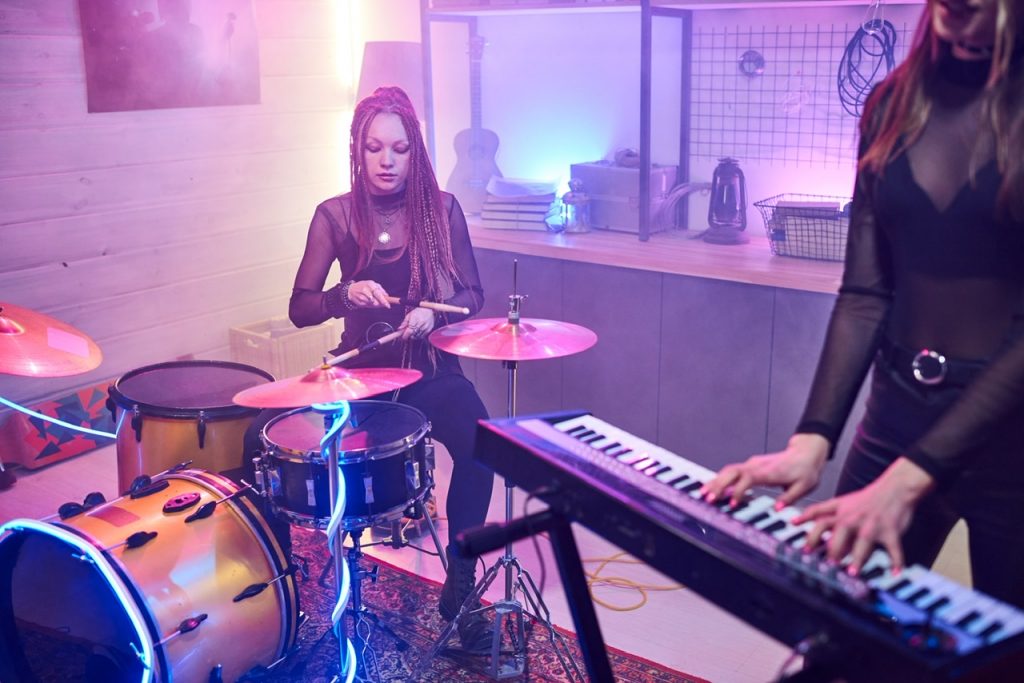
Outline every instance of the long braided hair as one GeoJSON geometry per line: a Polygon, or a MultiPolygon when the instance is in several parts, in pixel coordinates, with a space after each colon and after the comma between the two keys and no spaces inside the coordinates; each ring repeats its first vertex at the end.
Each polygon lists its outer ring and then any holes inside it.
{"type": "MultiPolygon", "coordinates": [[[[885,166],[914,142],[923,131],[931,110],[929,83],[935,78],[943,47],[932,23],[932,0],[923,12],[913,47],[905,60],[879,87],[862,119],[862,136],[874,128],[874,138],[861,160],[860,167],[880,174],[885,166]]],[[[983,116],[994,134],[997,165],[1004,178],[998,196],[998,211],[1018,221],[1024,221],[1024,88],[1024,69],[1011,68],[1011,61],[1019,50],[1024,21],[1020,8],[1021,0],[992,0],[997,3],[995,40],[991,69],[985,86],[983,116]]],[[[977,157],[972,161],[971,178],[976,171],[977,157]]]]}
{"type": "MultiPolygon", "coordinates": [[[[407,245],[390,260],[398,260],[407,249],[411,270],[409,287],[405,297],[412,301],[428,300],[441,301],[453,295],[455,285],[464,281],[452,254],[450,225],[436,177],[430,164],[418,119],[411,101],[402,88],[383,85],[356,105],[350,132],[350,151],[353,235],[359,251],[355,273],[369,264],[379,246],[372,220],[373,213],[372,196],[364,163],[364,153],[368,128],[375,117],[383,113],[395,114],[400,118],[410,144],[409,170],[406,182],[404,212],[408,229],[407,245]]],[[[430,346],[429,351],[432,364],[436,364],[436,351],[430,346]]],[[[408,343],[402,357],[408,358],[408,343]]]]}

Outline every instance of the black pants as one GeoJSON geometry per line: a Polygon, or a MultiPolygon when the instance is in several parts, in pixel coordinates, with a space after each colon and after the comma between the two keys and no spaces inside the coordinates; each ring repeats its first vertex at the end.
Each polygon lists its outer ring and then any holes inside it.
{"type": "MultiPolygon", "coordinates": [[[[970,463],[952,485],[942,491],[933,492],[920,502],[902,542],[907,564],[932,565],[949,533],[959,519],[965,519],[969,533],[969,552],[974,588],[1002,600],[1024,608],[1024,415],[1013,415],[987,439],[983,448],[970,455],[970,463]]],[[[946,409],[960,397],[962,389],[955,387],[928,387],[877,360],[865,414],[859,426],[837,486],[837,494],[844,494],[862,488],[880,476],[884,470],[933,425],[946,409]]]]}
{"type": "MultiPolygon", "coordinates": [[[[431,425],[431,437],[445,445],[453,460],[452,474],[447,500],[448,531],[450,540],[459,532],[481,524],[485,521],[493,486],[493,472],[473,459],[477,421],[489,416],[472,383],[462,374],[449,373],[419,381],[398,391],[397,401],[421,410],[431,425]]],[[[261,412],[247,429],[244,440],[244,462],[242,472],[225,473],[234,478],[242,476],[252,483],[253,473],[252,458],[265,448],[260,435],[268,421],[287,410],[269,409],[261,412]]],[[[283,545],[290,546],[289,524],[271,515],[271,510],[264,510],[275,533],[283,545]]],[[[392,400],[391,393],[368,398],[375,400],[392,400]]]]}

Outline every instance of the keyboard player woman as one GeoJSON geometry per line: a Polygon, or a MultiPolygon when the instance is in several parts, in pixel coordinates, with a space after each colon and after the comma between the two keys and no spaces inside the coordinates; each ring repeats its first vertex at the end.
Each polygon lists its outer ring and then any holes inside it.
{"type": "Polygon", "coordinates": [[[871,94],[861,124],[861,146],[843,279],[803,417],[785,449],[727,466],[703,488],[708,500],[727,495],[738,501],[752,485],[781,486],[780,507],[815,489],[869,367],[874,364],[866,410],[841,473],[835,498],[807,507],[794,523],[813,522],[807,545],[826,542],[828,558],[836,562],[852,553],[847,572],[856,574],[877,543],[887,548],[896,568],[912,563],[931,564],[958,518],[967,521],[974,587],[995,597],[1024,607],[1024,151],[1024,3],[1019,0],[928,0],[915,42],[906,60],[871,94]]]}

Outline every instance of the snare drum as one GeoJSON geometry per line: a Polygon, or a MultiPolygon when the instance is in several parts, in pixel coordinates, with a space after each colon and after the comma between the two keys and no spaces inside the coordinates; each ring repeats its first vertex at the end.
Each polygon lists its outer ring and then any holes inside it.
{"type": "Polygon", "coordinates": [[[0,528],[0,641],[0,679],[7,681],[234,681],[255,667],[272,665],[294,645],[298,620],[297,592],[294,577],[286,571],[287,560],[247,491],[216,505],[208,517],[185,521],[204,504],[239,492],[238,487],[226,478],[196,469],[155,477],[152,486],[61,521],[14,520],[0,528]],[[270,584],[253,596],[237,599],[249,586],[270,584]],[[135,547],[125,543],[130,537],[143,542],[135,547]]]}
{"type": "Polygon", "coordinates": [[[127,491],[135,478],[141,474],[164,471],[179,463],[191,460],[195,467],[217,472],[240,468],[243,462],[244,432],[260,409],[234,405],[231,400],[237,392],[274,380],[273,376],[257,368],[242,364],[219,361],[177,361],[143,367],[132,371],[121,377],[109,390],[108,404],[116,423],[118,473],[118,491],[127,491]]]}
{"type": "MultiPolygon", "coordinates": [[[[433,446],[428,437],[430,426],[422,412],[407,405],[382,401],[350,401],[351,417],[343,429],[339,466],[345,480],[346,502],[342,528],[348,530],[368,527],[379,521],[399,519],[412,504],[426,495],[433,483],[433,446]]],[[[257,476],[276,513],[297,526],[326,529],[331,510],[328,470],[321,453],[320,441],[325,433],[324,415],[307,407],[275,416],[264,428],[262,436],[266,449],[256,466],[257,476]]]]}

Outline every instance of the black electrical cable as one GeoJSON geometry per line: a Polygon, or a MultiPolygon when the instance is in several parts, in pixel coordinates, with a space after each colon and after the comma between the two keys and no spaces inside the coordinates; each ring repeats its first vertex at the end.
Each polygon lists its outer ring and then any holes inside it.
{"type": "Polygon", "coordinates": [[[896,28],[887,20],[875,18],[865,22],[852,37],[845,50],[839,65],[837,81],[839,98],[845,111],[851,115],[860,118],[863,106],[873,86],[891,72],[895,65],[894,51],[897,40],[896,28]]]}

